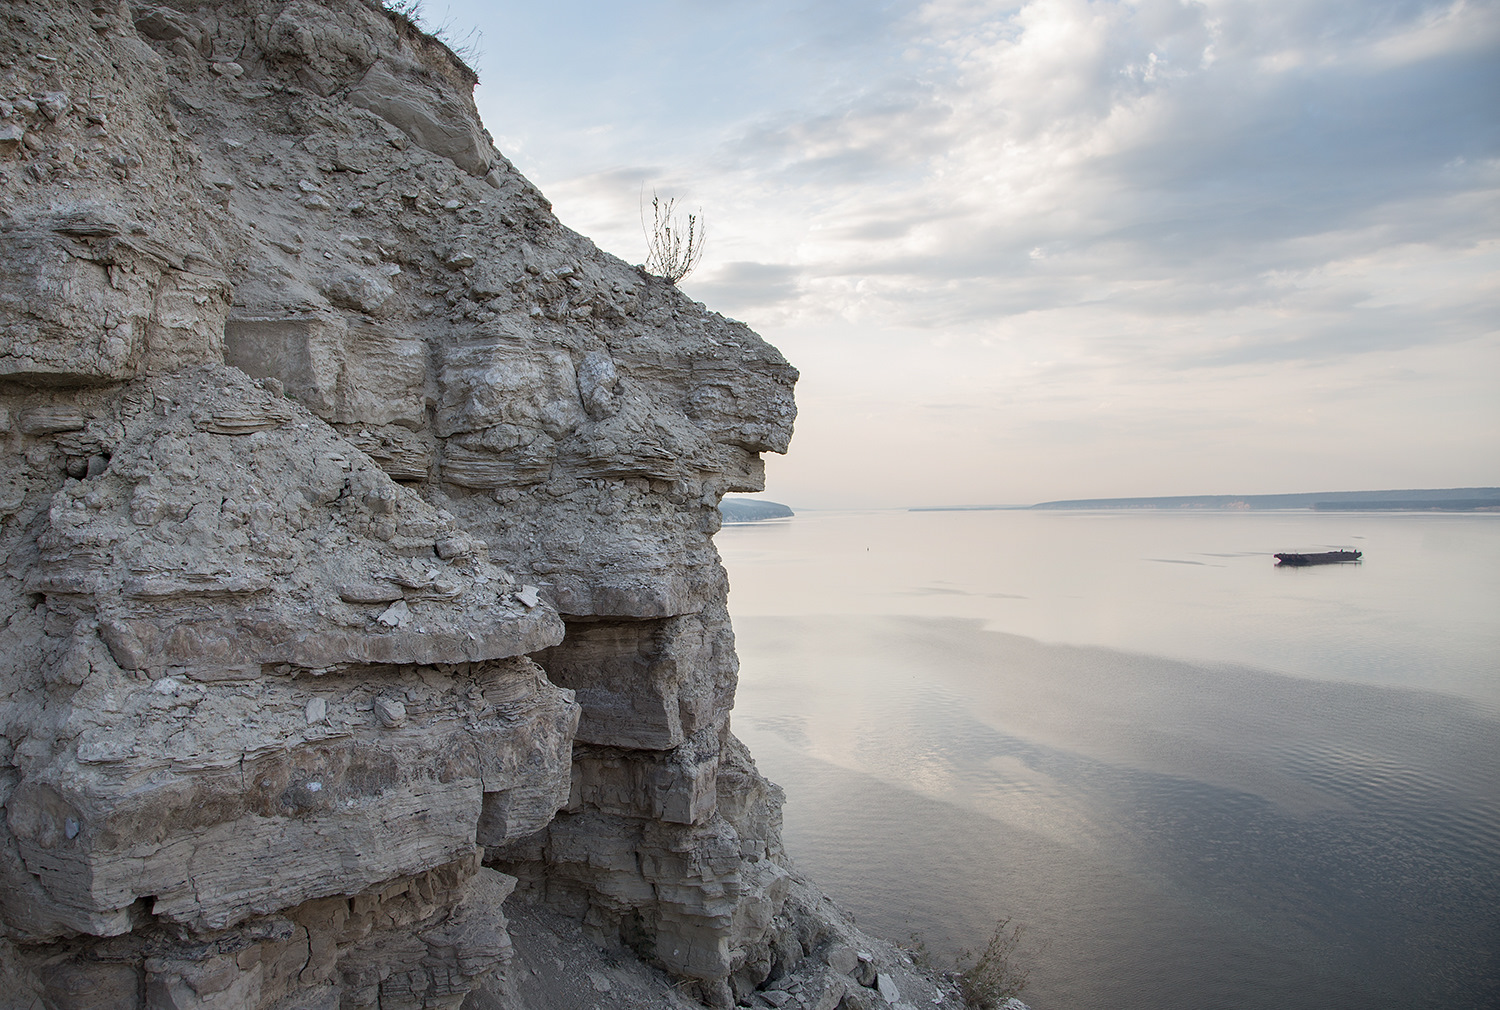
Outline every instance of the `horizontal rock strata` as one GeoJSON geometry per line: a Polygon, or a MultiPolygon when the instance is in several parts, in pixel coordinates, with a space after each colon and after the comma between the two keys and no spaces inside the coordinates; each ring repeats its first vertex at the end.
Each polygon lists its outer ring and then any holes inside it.
{"type": "MultiPolygon", "coordinates": [[[[693,996],[723,1006],[794,974],[835,929],[831,915],[804,908],[779,839],[780,797],[729,730],[738,667],[714,536],[723,494],[762,488],[762,453],[787,449],[797,372],[757,336],[559,225],[547,202],[493,147],[472,105],[473,75],[444,45],[370,0],[17,1],[0,8],[0,807],[0,982],[22,1008],[479,1007],[511,949],[501,905],[513,888],[671,974],[693,996]]],[[[859,1006],[875,983],[853,981],[829,1005],[859,1006]]]]}

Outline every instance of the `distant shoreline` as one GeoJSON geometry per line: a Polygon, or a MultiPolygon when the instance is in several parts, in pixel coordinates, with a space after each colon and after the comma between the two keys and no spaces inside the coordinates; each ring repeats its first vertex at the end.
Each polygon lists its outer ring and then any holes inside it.
{"type": "Polygon", "coordinates": [[[1424,510],[1457,511],[1500,510],[1500,486],[1439,489],[1412,489],[1257,495],[1211,495],[1067,500],[1038,503],[1033,509],[1211,509],[1244,510],[1307,509],[1315,510],[1400,511],[1424,510]]]}
{"type": "Polygon", "coordinates": [[[770,520],[790,518],[795,514],[791,508],[781,503],[757,499],[735,498],[723,498],[720,503],[719,508],[725,524],[760,522],[770,520]]]}
{"type": "Polygon", "coordinates": [[[1028,505],[925,506],[908,508],[913,512],[1031,510],[1214,510],[1239,511],[1284,510],[1343,511],[1431,511],[1456,512],[1500,511],[1500,486],[1439,489],[1412,489],[1256,495],[1204,495],[1057,500],[1028,505]]]}

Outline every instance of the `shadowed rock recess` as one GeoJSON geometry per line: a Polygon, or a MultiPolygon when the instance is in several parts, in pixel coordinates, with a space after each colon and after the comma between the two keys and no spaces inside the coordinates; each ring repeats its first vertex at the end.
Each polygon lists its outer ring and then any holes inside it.
{"type": "Polygon", "coordinates": [[[788,447],[796,371],[760,338],[558,224],[545,199],[493,148],[472,104],[473,73],[442,44],[372,1],[13,0],[0,7],[0,650],[0,1005],[31,1008],[400,1008],[732,1004],[860,1009],[939,995],[793,873],[779,841],[781,798],[728,729],[737,673],[724,573],[712,543],[722,494],[762,488],[762,453],[788,447]],[[514,891],[532,931],[512,939],[501,906],[514,891]],[[602,952],[616,979],[564,970],[602,952]]]}

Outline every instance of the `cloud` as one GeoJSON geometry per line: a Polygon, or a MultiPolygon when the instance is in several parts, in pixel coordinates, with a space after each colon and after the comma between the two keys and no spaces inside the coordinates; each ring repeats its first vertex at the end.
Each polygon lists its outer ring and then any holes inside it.
{"type": "MultiPolygon", "coordinates": [[[[936,445],[984,415],[991,431],[1021,432],[1037,446],[1011,461],[1057,473],[1070,465],[1108,468],[1109,452],[1075,454],[1109,430],[1129,431],[1144,451],[1183,442],[1183,455],[1233,462],[1255,456],[1254,438],[1333,446],[1334,436],[1307,439],[1297,396],[1375,382],[1383,396],[1345,395],[1346,418],[1318,415],[1328,432],[1388,431],[1403,404],[1402,440],[1417,445],[1436,403],[1479,404],[1473,385],[1494,365],[1500,302],[1500,5],[1492,0],[843,0],[811,5],[785,0],[740,6],[654,0],[634,18],[605,17],[610,41],[582,40],[582,57],[608,66],[556,76],[566,90],[516,137],[551,140],[540,182],[566,221],[633,262],[640,258],[638,196],[654,188],[704,210],[711,236],[709,254],[687,291],[765,331],[803,370],[799,451],[816,472],[839,453],[808,446],[835,430],[871,445],[936,445]],[[1255,422],[1269,386],[1282,391],[1278,426],[1255,422]],[[650,26],[666,17],[673,30],[659,37],[650,26]],[[1462,378],[1467,393],[1443,400],[1462,378]]],[[[1496,457],[1497,437],[1455,440],[1447,428],[1443,459],[1496,457]]],[[[1380,452],[1343,452],[1339,465],[1380,458],[1380,452]]],[[[1496,416],[1493,408],[1468,426],[1477,433],[1496,416]]]]}
{"type": "Polygon", "coordinates": [[[1106,303],[1129,315],[1264,308],[1256,327],[1276,327],[1275,312],[1310,312],[1254,345],[1262,353],[1355,352],[1406,340],[1457,339],[1483,331],[1482,314],[1458,305],[1439,325],[1422,326],[1416,306],[1396,325],[1358,307],[1367,292],[1351,291],[1348,270],[1369,248],[1401,243],[1414,263],[1473,258],[1462,246],[1495,231],[1500,122],[1489,96],[1500,92],[1500,61],[1473,39],[1494,36],[1494,5],[1393,3],[1265,4],[1036,0],[1023,6],[935,1],[911,15],[918,39],[907,76],[876,82],[833,112],[749,128],[715,160],[777,209],[809,211],[786,258],[805,269],[800,298],[810,313],[838,311],[852,318],[887,317],[917,328],[979,327],[1003,317],[1106,303]],[[1351,313],[1342,323],[1318,318],[1336,307],[1351,313]],[[1333,339],[1362,330],[1370,339],[1333,339]]]}
{"type": "Polygon", "coordinates": [[[780,264],[735,261],[724,264],[706,276],[698,278],[693,287],[694,296],[717,306],[723,306],[726,312],[735,313],[780,304],[796,296],[799,288],[801,271],[796,267],[780,264]]]}

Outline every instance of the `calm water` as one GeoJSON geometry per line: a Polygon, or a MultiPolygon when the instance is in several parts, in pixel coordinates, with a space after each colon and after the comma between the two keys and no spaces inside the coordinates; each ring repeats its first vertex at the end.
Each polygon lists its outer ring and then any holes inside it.
{"type": "Polygon", "coordinates": [[[729,572],[742,671],[734,723],[767,774],[787,788],[786,840],[797,861],[873,931],[898,940],[916,932],[944,955],[981,942],[1000,915],[1026,924],[1027,999],[1036,1009],[1500,1007],[1500,515],[1283,513],[807,512],[788,522],[724,527],[717,540],[729,572]],[[1367,552],[1361,565],[1277,570],[1271,552],[1351,545],[1367,552]]]}

